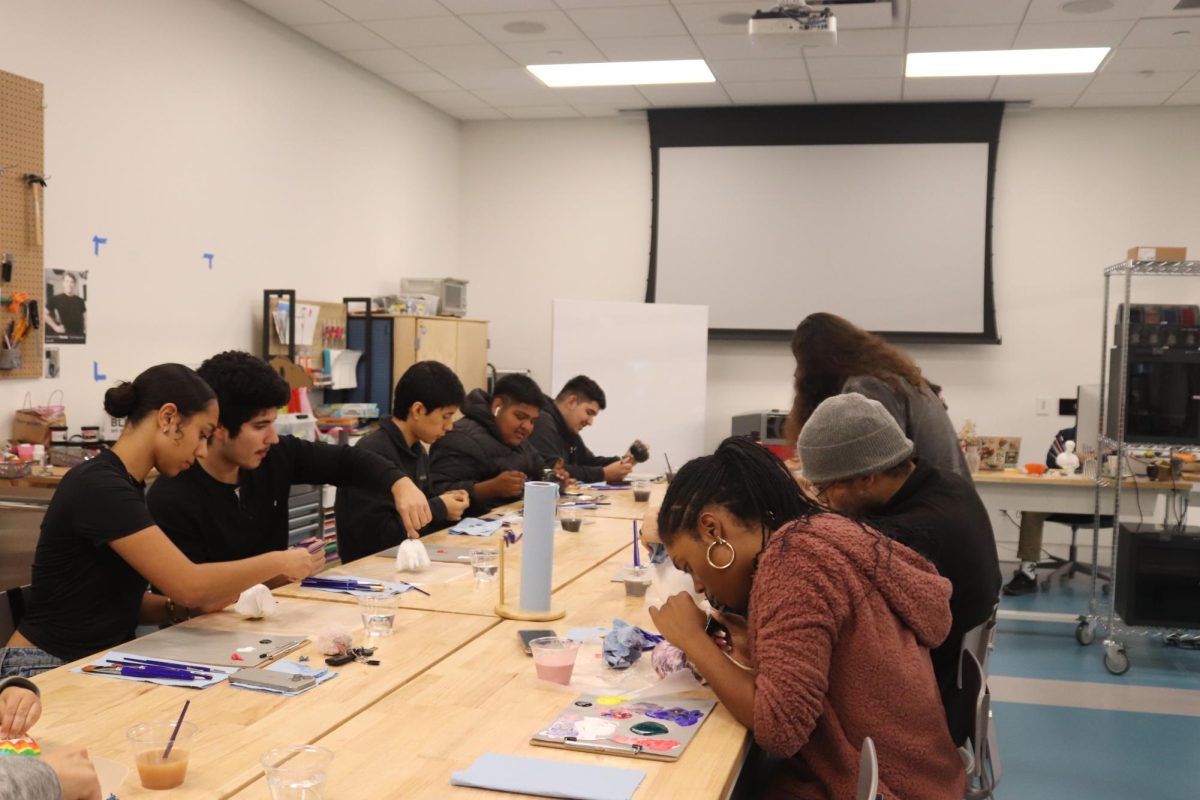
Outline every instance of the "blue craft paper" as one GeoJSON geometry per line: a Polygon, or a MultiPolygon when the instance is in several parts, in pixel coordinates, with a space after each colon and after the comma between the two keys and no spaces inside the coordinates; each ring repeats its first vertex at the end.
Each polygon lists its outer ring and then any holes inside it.
{"type": "Polygon", "coordinates": [[[298,691],[289,691],[279,688],[252,686],[230,683],[237,688],[294,696],[304,693],[327,681],[337,677],[338,673],[325,667],[314,667],[291,660],[283,660],[263,668],[268,670],[290,674],[297,674],[314,677],[316,682],[298,691]]]}
{"type": "MultiPolygon", "coordinates": [[[[221,667],[164,658],[160,658],[156,661],[201,669],[213,676],[210,680],[201,679],[192,681],[163,678],[148,678],[100,673],[83,673],[83,665],[69,670],[73,672],[123,680],[142,681],[167,686],[177,686],[188,688],[203,689],[225,680],[231,674],[241,667],[221,667]]],[[[127,661],[142,658],[142,656],[116,651],[109,651],[104,657],[87,663],[91,666],[110,666],[109,661],[127,661]]]]}
{"type": "Polygon", "coordinates": [[[311,590],[346,594],[357,597],[398,596],[412,589],[412,585],[405,582],[396,582],[358,576],[332,575],[323,575],[319,577],[331,580],[340,580],[364,583],[378,583],[384,585],[384,591],[355,590],[317,586],[301,586],[311,590]]]}
{"type": "Polygon", "coordinates": [[[450,782],[454,785],[575,800],[630,800],[647,773],[642,770],[588,765],[544,759],[485,753],[478,758],[468,769],[452,773],[450,782]]]}
{"type": "Polygon", "coordinates": [[[603,646],[603,657],[607,666],[614,669],[626,669],[639,659],[647,641],[641,630],[619,619],[614,619],[612,630],[604,637],[603,646]]]}
{"type": "Polygon", "coordinates": [[[567,631],[565,638],[581,642],[587,642],[597,638],[602,638],[609,630],[604,627],[573,627],[567,631]]]}
{"type": "Polygon", "coordinates": [[[496,532],[503,524],[501,520],[485,520],[473,517],[464,519],[449,529],[449,533],[454,534],[476,536],[489,536],[496,532]]]}

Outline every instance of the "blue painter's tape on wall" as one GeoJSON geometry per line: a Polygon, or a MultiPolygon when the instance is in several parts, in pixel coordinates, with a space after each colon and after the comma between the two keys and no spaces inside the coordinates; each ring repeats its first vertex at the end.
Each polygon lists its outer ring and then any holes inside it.
{"type": "Polygon", "coordinates": [[[99,252],[100,246],[108,243],[108,238],[94,235],[92,239],[94,247],[94,255],[98,256],[99,252]]]}
{"type": "Polygon", "coordinates": [[[214,254],[210,253],[204,253],[202,257],[208,262],[208,269],[211,270],[213,265],[214,254]]]}
{"type": "Polygon", "coordinates": [[[100,373],[98,363],[94,361],[93,364],[93,368],[94,380],[98,382],[107,380],[107,375],[100,373]]]}

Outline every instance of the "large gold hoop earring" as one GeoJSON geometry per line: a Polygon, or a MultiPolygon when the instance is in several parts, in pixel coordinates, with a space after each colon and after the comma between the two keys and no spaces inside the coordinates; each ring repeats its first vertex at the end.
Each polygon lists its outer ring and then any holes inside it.
{"type": "Polygon", "coordinates": [[[709,545],[706,551],[706,560],[709,566],[718,570],[725,570],[732,566],[736,558],[736,552],[730,543],[719,537],[709,545]],[[727,563],[720,565],[714,563],[712,556],[713,548],[719,545],[723,545],[729,549],[730,553],[730,558],[727,563]]]}

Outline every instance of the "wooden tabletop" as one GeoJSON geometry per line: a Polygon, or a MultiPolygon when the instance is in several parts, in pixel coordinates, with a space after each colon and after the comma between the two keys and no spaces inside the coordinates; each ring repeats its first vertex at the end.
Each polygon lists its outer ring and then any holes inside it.
{"type": "MultiPolygon", "coordinates": [[[[497,798],[496,793],[450,786],[450,773],[467,767],[482,754],[492,752],[569,762],[645,770],[647,774],[635,798],[723,797],[735,779],[749,742],[748,733],[718,704],[677,764],[532,746],[529,737],[553,720],[578,691],[536,680],[532,660],[521,651],[517,631],[529,627],[551,627],[562,633],[574,626],[610,626],[614,616],[641,626],[650,626],[642,598],[626,598],[623,585],[609,580],[631,556],[628,547],[554,594],[566,608],[567,618],[548,625],[504,621],[316,742],[335,752],[324,796],[328,800],[354,800],[374,798],[497,798]]],[[[264,777],[234,796],[240,800],[261,800],[268,792],[264,777]]]]}
{"type": "MultiPolygon", "coordinates": [[[[170,793],[170,797],[210,800],[229,796],[263,775],[258,757],[275,746],[314,742],[495,625],[497,620],[474,616],[409,610],[398,613],[395,635],[381,640],[376,654],[381,666],[353,663],[337,668],[338,677],[298,697],[233,688],[224,683],[201,691],[73,673],[64,667],[35,678],[43,694],[45,712],[32,733],[44,749],[86,746],[91,753],[132,767],[132,754],[124,732],[140,722],[176,719],[185,700],[192,700],[187,719],[200,728],[192,747],[186,783],[170,793]]],[[[312,633],[331,621],[353,629],[359,643],[362,631],[356,607],[343,604],[284,599],[271,619],[249,622],[228,611],[192,620],[186,626],[231,630],[255,629],[277,633],[312,633]]],[[[118,795],[121,799],[162,797],[163,793],[142,789],[135,770],[131,769],[118,795]]],[[[323,658],[311,644],[287,657],[309,656],[311,663],[320,664],[323,658]]]]}
{"type": "MultiPolygon", "coordinates": [[[[976,484],[1036,486],[1075,487],[1094,489],[1097,485],[1095,480],[1079,476],[1066,476],[1058,472],[1050,471],[1041,475],[1031,475],[1019,470],[1006,470],[1002,471],[978,471],[972,476],[976,484]]],[[[1135,483],[1139,489],[1146,488],[1157,491],[1169,491],[1174,490],[1191,491],[1193,483],[1181,480],[1173,481],[1151,481],[1143,476],[1135,479],[1125,478],[1122,482],[1123,486],[1132,487],[1135,483]]]]}
{"type": "MultiPolygon", "coordinates": [[[[666,490],[666,483],[650,483],[651,491],[650,501],[635,501],[632,487],[625,487],[604,491],[582,490],[589,495],[600,496],[605,504],[593,509],[578,509],[582,517],[609,518],[632,520],[640,520],[649,508],[657,508],[661,503],[666,490]]],[[[561,502],[570,502],[573,498],[565,496],[561,502]]]]}

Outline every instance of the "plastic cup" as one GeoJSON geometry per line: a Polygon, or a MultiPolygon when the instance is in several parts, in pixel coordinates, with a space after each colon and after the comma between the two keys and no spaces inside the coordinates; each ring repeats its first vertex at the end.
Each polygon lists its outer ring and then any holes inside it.
{"type": "Polygon", "coordinates": [[[638,597],[644,597],[652,580],[650,567],[646,565],[638,566],[629,565],[624,568],[622,575],[627,596],[638,597]]]}
{"type": "Polygon", "coordinates": [[[580,532],[583,520],[573,509],[564,509],[559,518],[560,525],[565,532],[580,532]]]}
{"type": "Polygon", "coordinates": [[[335,753],[325,748],[311,745],[295,745],[275,748],[264,754],[260,759],[265,771],[271,794],[272,800],[321,800],[329,765],[335,753]]]}
{"type": "Polygon", "coordinates": [[[564,685],[569,685],[580,644],[576,641],[557,637],[542,637],[531,641],[530,646],[537,676],[541,679],[564,685]]]}
{"type": "Polygon", "coordinates": [[[499,567],[499,554],[497,550],[491,549],[472,549],[469,554],[473,572],[476,583],[488,583],[496,581],[499,567]]]}
{"type": "Polygon", "coordinates": [[[182,785],[185,779],[192,741],[197,729],[195,724],[185,721],[180,724],[168,757],[163,757],[176,725],[176,721],[157,721],[139,724],[127,730],[127,735],[134,752],[135,763],[143,788],[153,790],[171,789],[182,785]]]}
{"type": "Polygon", "coordinates": [[[650,500],[651,490],[649,482],[645,481],[635,481],[632,485],[634,498],[635,502],[647,502],[650,500]]]}
{"type": "Polygon", "coordinates": [[[373,595],[371,596],[360,596],[358,603],[365,635],[369,638],[374,637],[380,638],[392,635],[397,605],[397,597],[392,595],[373,595]]]}

